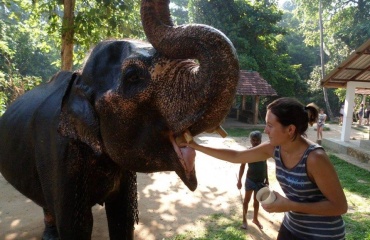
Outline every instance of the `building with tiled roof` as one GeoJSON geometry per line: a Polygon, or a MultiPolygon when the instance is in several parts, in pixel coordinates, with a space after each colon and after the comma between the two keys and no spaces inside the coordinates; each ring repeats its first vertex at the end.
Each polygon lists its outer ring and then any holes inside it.
{"type": "MultiPolygon", "coordinates": [[[[237,92],[236,95],[242,96],[242,111],[246,111],[245,106],[246,96],[254,96],[255,104],[253,111],[253,124],[258,124],[258,108],[259,104],[260,96],[277,96],[276,92],[266,80],[262,78],[258,72],[254,71],[240,70],[240,76],[237,88],[237,92]]],[[[237,113],[237,119],[240,117],[237,113]]]]}
{"type": "Polygon", "coordinates": [[[266,80],[262,78],[258,72],[254,71],[240,70],[240,76],[237,88],[237,95],[262,96],[276,96],[277,94],[276,92],[266,80]]]}

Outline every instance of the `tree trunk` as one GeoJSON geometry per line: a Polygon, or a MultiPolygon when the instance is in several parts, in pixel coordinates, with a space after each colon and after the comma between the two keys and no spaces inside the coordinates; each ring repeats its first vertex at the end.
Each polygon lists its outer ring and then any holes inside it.
{"type": "MultiPolygon", "coordinates": [[[[322,13],[322,4],[321,0],[319,2],[319,19],[320,37],[320,49],[321,67],[321,81],[324,79],[325,73],[324,53],[323,48],[323,32],[322,13]]],[[[322,91],[323,89],[324,100],[326,105],[326,109],[330,119],[333,120],[334,117],[332,112],[330,106],[326,89],[323,86],[322,91]]]]}
{"type": "Polygon", "coordinates": [[[71,71],[73,66],[73,49],[74,41],[73,43],[74,33],[74,16],[75,0],[65,0],[63,1],[64,5],[64,12],[62,26],[62,42],[61,57],[62,61],[61,70],[64,70],[71,71]]]}

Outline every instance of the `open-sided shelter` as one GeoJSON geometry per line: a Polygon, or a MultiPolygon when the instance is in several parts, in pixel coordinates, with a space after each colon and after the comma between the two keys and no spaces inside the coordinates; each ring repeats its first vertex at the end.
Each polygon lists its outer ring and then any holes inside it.
{"type": "Polygon", "coordinates": [[[341,136],[341,141],[350,141],[350,135],[352,120],[354,105],[355,94],[361,92],[368,91],[370,88],[370,38],[365,43],[358,48],[349,56],[336,68],[329,73],[329,74],[325,76],[321,83],[323,87],[330,88],[346,88],[346,98],[344,108],[343,124],[341,136]]]}
{"type": "Polygon", "coordinates": [[[245,111],[245,106],[246,96],[254,96],[254,100],[253,119],[253,124],[257,124],[258,120],[258,109],[260,98],[260,96],[277,96],[276,92],[266,80],[262,78],[258,72],[254,71],[240,70],[240,76],[237,88],[237,92],[236,95],[242,96],[242,110],[245,111]]]}

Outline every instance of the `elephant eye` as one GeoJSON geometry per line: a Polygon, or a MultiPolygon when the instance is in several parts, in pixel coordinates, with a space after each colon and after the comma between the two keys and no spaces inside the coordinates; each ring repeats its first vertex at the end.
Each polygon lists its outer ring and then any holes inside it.
{"type": "Polygon", "coordinates": [[[122,74],[122,75],[119,87],[119,92],[121,92],[123,97],[128,98],[134,97],[137,94],[145,90],[147,87],[149,83],[150,76],[148,71],[135,65],[131,65],[123,69],[122,74]]]}
{"type": "Polygon", "coordinates": [[[130,68],[126,70],[124,74],[124,80],[130,83],[136,83],[140,81],[141,79],[140,73],[137,69],[131,68],[130,68]]]}

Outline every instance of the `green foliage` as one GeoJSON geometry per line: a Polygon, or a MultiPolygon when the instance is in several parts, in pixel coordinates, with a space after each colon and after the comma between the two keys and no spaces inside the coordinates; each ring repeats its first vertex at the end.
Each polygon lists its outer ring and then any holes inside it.
{"type": "Polygon", "coordinates": [[[339,101],[343,103],[345,101],[346,95],[346,89],[344,88],[337,88],[339,89],[335,89],[334,92],[337,96],[339,100],[339,101]]]}
{"type": "Polygon", "coordinates": [[[172,0],[170,6],[171,16],[175,25],[189,24],[188,11],[188,7],[187,9],[188,4],[188,0],[172,0]]]}
{"type": "MultiPolygon", "coordinates": [[[[144,34],[141,27],[140,14],[139,16],[140,1],[128,0],[123,1],[97,0],[76,0],[75,9],[74,25],[72,27],[74,31],[74,38],[73,40],[75,48],[74,58],[75,68],[77,68],[82,64],[86,54],[90,48],[100,41],[105,39],[126,38],[144,38],[144,34]]],[[[52,42],[60,48],[61,42],[62,23],[63,17],[63,5],[61,5],[59,0],[40,0],[29,2],[28,5],[19,5],[31,15],[27,22],[30,25],[38,25],[43,26],[44,32],[51,38],[52,42]]],[[[43,41],[47,46],[51,47],[47,41],[43,41]]],[[[60,66],[60,60],[57,65],[60,66]]]]}
{"type": "Polygon", "coordinates": [[[368,226],[370,226],[370,212],[355,212],[353,213],[349,213],[343,216],[343,218],[346,224],[346,232],[347,230],[346,239],[349,240],[370,240],[370,230],[368,226]]]}
{"type": "Polygon", "coordinates": [[[189,232],[186,234],[182,234],[169,239],[167,240],[210,240],[208,239],[217,240],[222,240],[226,239],[231,240],[242,240],[246,239],[245,232],[243,229],[240,229],[240,216],[236,215],[237,214],[232,214],[228,216],[224,214],[214,214],[207,217],[202,218],[201,221],[207,222],[206,226],[207,230],[203,232],[189,232]]]}
{"type": "Polygon", "coordinates": [[[304,103],[315,102],[319,99],[323,99],[322,89],[320,85],[320,78],[316,78],[320,72],[314,71],[316,65],[320,62],[319,49],[318,47],[307,46],[304,42],[304,37],[300,26],[301,22],[300,18],[293,14],[293,12],[297,7],[290,1],[286,1],[283,5],[285,9],[282,21],[279,22],[279,26],[287,28],[287,34],[283,36],[283,40],[286,45],[285,49],[282,49],[286,54],[290,56],[289,61],[291,65],[295,66],[299,79],[296,81],[294,90],[296,94],[295,97],[304,103]]]}
{"type": "MultiPolygon", "coordinates": [[[[370,25],[368,24],[370,20],[370,1],[362,0],[355,1],[353,0],[322,0],[324,25],[324,35],[326,72],[329,72],[347,57],[351,51],[355,49],[365,42],[370,37],[370,25]]],[[[300,19],[300,27],[305,38],[305,43],[311,46],[319,46],[320,41],[319,36],[318,21],[319,17],[318,13],[319,1],[315,0],[295,0],[297,8],[294,11],[298,19],[300,19]]]]}
{"type": "MultiPolygon", "coordinates": [[[[60,0],[49,1],[43,0],[34,1],[14,0],[12,1],[0,1],[0,57],[1,89],[2,93],[0,101],[2,112],[5,105],[9,104],[16,96],[39,83],[41,78],[44,82],[59,70],[61,63],[60,57],[63,9],[63,5],[60,0]]],[[[77,0],[75,7],[75,23],[72,27],[75,33],[74,38],[75,69],[80,67],[89,49],[99,41],[109,38],[143,38],[144,36],[141,26],[139,11],[140,1],[128,0],[123,1],[95,0],[85,1],[77,0]]]]}
{"type": "MultiPolygon", "coordinates": [[[[39,35],[41,31],[27,24],[29,15],[22,11],[19,5],[16,5],[17,1],[11,2],[6,2],[2,1],[0,4],[0,78],[0,116],[5,110],[7,105],[24,92],[39,84],[42,80],[45,81],[58,70],[52,63],[57,55],[53,55],[49,48],[49,56],[44,50],[38,42],[40,42],[39,35]]],[[[24,4],[27,2],[23,1],[20,3],[24,4]]],[[[54,53],[58,53],[57,49],[54,53]]]]}
{"type": "MultiPolygon", "coordinates": [[[[302,51],[302,56],[309,58],[314,54],[319,58],[320,35],[318,21],[319,23],[319,2],[322,2],[322,8],[324,36],[324,52],[325,74],[327,74],[336,67],[356,48],[366,41],[370,35],[370,26],[368,23],[370,19],[370,2],[362,0],[357,1],[335,0],[296,0],[286,5],[289,13],[294,13],[294,29],[302,37],[307,49],[312,47],[312,52],[302,51]]],[[[308,91],[311,96],[311,100],[322,106],[326,105],[322,99],[323,97],[321,85],[321,70],[320,61],[317,57],[315,61],[307,62],[303,65],[309,70],[310,65],[312,70],[309,75],[307,84],[309,85],[308,91]]],[[[343,91],[336,91],[329,89],[327,90],[329,103],[331,107],[332,112],[338,112],[340,104],[343,100],[343,91]]]]}
{"type": "MultiPolygon", "coordinates": [[[[184,24],[189,22],[204,23],[218,28],[230,38],[237,50],[242,69],[258,71],[272,86],[280,96],[293,96],[305,103],[314,102],[321,106],[325,106],[320,81],[319,53],[318,0],[304,0],[284,1],[284,13],[277,8],[275,1],[213,0],[208,1],[196,0],[172,0],[170,6],[171,13],[175,24],[184,24]]],[[[60,66],[60,57],[63,9],[62,0],[40,0],[36,1],[26,0],[1,0],[0,5],[0,70],[7,79],[13,75],[41,77],[44,81],[56,72],[60,66]]],[[[109,38],[145,38],[141,25],[139,11],[140,1],[132,0],[76,0],[75,8],[74,39],[74,69],[80,68],[89,49],[99,41],[109,38]]],[[[367,40],[370,34],[370,1],[362,0],[322,0],[323,4],[326,72],[330,71],[346,58],[351,51],[367,40]]],[[[343,91],[329,89],[328,93],[334,113],[345,95],[343,91]]]]}
{"type": "Polygon", "coordinates": [[[291,13],[286,11],[283,16],[283,20],[279,22],[279,25],[283,27],[287,30],[287,34],[283,37],[283,41],[286,43],[286,47],[285,51],[290,57],[290,63],[295,66],[297,66],[297,71],[301,79],[308,79],[312,70],[312,66],[313,66],[319,62],[320,56],[318,55],[319,49],[318,47],[307,46],[304,42],[304,37],[302,33],[299,28],[299,19],[295,18],[297,17],[291,13]]]}
{"type": "Polygon", "coordinates": [[[272,86],[276,90],[280,96],[295,96],[296,88],[304,89],[301,80],[297,71],[299,67],[290,63],[290,58],[284,50],[286,48],[281,36],[286,33],[284,29],[276,24],[281,20],[282,13],[277,7],[275,3],[268,1],[255,1],[254,4],[248,1],[220,0],[207,1],[195,0],[189,0],[189,17],[192,22],[203,23],[213,26],[219,29],[227,35],[233,43],[239,55],[241,69],[258,71],[272,86]]]}
{"type": "Polygon", "coordinates": [[[333,155],[330,155],[330,159],[334,165],[346,194],[348,202],[354,209],[343,216],[346,224],[346,229],[347,233],[346,238],[352,240],[363,239],[370,240],[370,230],[368,226],[370,226],[370,211],[368,207],[370,203],[370,188],[369,173],[368,171],[348,163],[333,155]],[[358,196],[359,196],[367,200],[358,202],[358,196]],[[359,211],[359,208],[366,209],[359,211]]]}
{"type": "MultiPolygon", "coordinates": [[[[73,29],[74,29],[75,59],[75,66],[77,67],[82,63],[86,53],[94,44],[108,38],[143,38],[144,36],[141,26],[139,11],[139,1],[130,0],[120,1],[113,1],[91,0],[87,1],[77,0],[75,6],[75,13],[73,29]]],[[[32,33],[31,42],[45,53],[55,50],[60,53],[62,27],[63,7],[59,0],[45,0],[31,1],[15,0],[10,3],[4,4],[4,8],[9,7],[12,11],[8,16],[12,21],[17,22],[21,21],[23,23],[18,28],[20,31],[32,33]]],[[[59,67],[61,61],[54,61],[59,67]]]]}
{"type": "Polygon", "coordinates": [[[370,185],[369,172],[354,165],[348,163],[333,155],[330,155],[330,158],[334,165],[337,172],[340,177],[341,183],[345,190],[354,193],[367,199],[370,201],[370,185]]]}
{"type": "Polygon", "coordinates": [[[370,2],[365,0],[351,1],[336,0],[328,1],[332,5],[327,5],[327,9],[331,15],[331,19],[327,27],[329,31],[333,34],[333,37],[339,39],[346,44],[349,48],[354,49],[360,46],[367,40],[370,35],[370,27],[369,23],[370,19],[370,2]],[[335,13],[331,13],[334,9],[335,13]]]}
{"type": "Polygon", "coordinates": [[[6,97],[4,92],[0,92],[0,116],[3,115],[4,111],[5,113],[6,107],[6,97]]]}
{"type": "Polygon", "coordinates": [[[30,90],[31,89],[35,86],[41,83],[41,78],[32,76],[22,76],[18,74],[13,74],[9,75],[4,73],[0,71],[0,117],[5,111],[7,106],[15,99],[26,91],[30,90]]]}
{"type": "MultiPolygon", "coordinates": [[[[75,20],[75,35],[76,45],[83,47],[85,46],[90,47],[100,41],[107,38],[144,38],[144,34],[141,26],[141,22],[139,13],[140,5],[140,1],[126,1],[113,1],[109,4],[104,4],[94,3],[94,1],[81,1],[77,9],[80,9],[75,20]]],[[[87,48],[82,48],[81,55],[86,52],[87,48]]]]}
{"type": "MultiPolygon", "coordinates": [[[[319,25],[319,0],[296,0],[284,5],[286,11],[282,23],[290,29],[289,34],[289,40],[287,36],[287,42],[292,43],[292,39],[298,39],[293,44],[288,46],[288,54],[295,60],[294,63],[302,63],[299,73],[302,79],[306,80],[308,85],[307,94],[307,98],[321,106],[325,106],[324,97],[321,84],[321,69],[319,55],[320,38],[319,25]]],[[[361,0],[357,1],[333,0],[321,0],[323,8],[324,38],[324,52],[325,74],[327,74],[336,67],[356,48],[366,41],[370,35],[370,26],[368,23],[370,19],[370,2],[361,0]]],[[[343,102],[343,91],[335,91],[332,89],[327,89],[329,104],[333,113],[339,112],[340,102],[343,102]]]]}
{"type": "MultiPolygon", "coordinates": [[[[4,113],[6,109],[7,97],[4,91],[2,91],[4,90],[0,91],[0,116],[4,113]]],[[[4,79],[5,79],[4,76],[4,72],[3,74],[0,70],[0,85],[1,83],[1,82],[5,82],[4,79]]]]}

